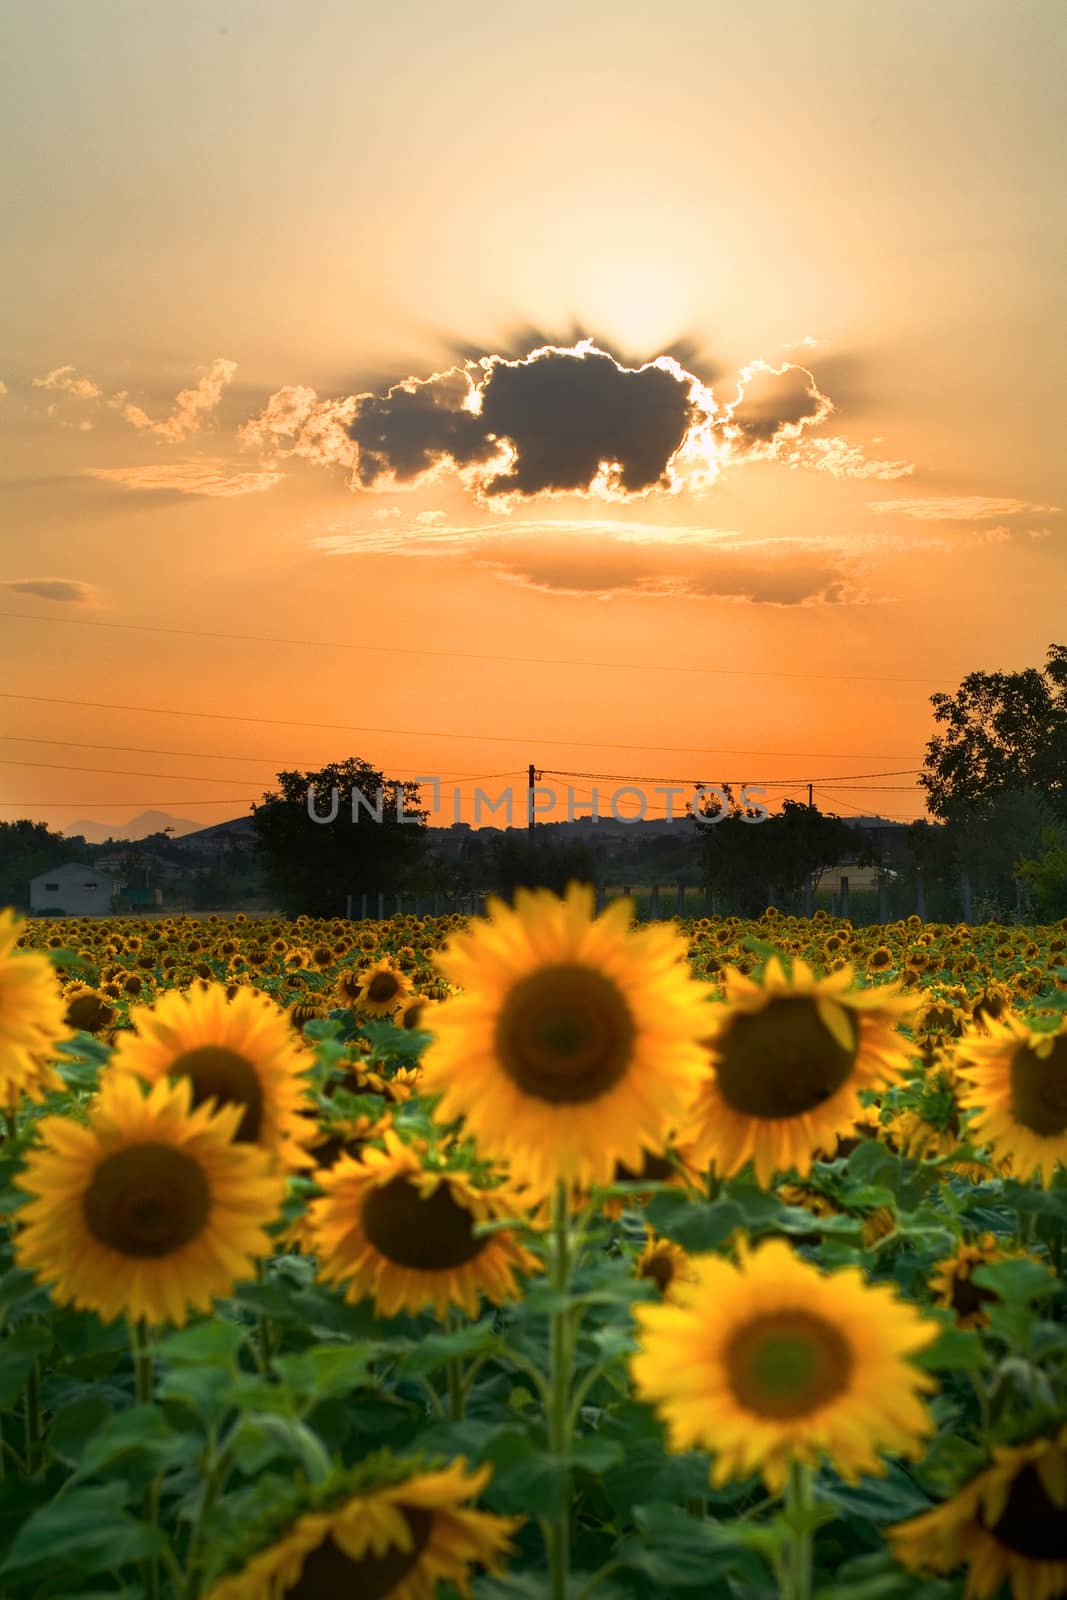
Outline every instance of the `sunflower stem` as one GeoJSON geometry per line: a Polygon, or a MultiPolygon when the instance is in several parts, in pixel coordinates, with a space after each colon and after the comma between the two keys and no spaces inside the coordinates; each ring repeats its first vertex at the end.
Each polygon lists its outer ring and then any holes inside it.
{"type": "MultiPolygon", "coordinates": [[[[791,1544],[786,1565],[786,1584],[784,1600],[811,1600],[813,1573],[813,1537],[810,1525],[792,1528],[791,1544]]],[[[794,1460],[790,1464],[785,1493],[786,1512],[793,1518],[805,1521],[814,1504],[812,1492],[812,1474],[810,1466],[794,1460]]]]}
{"type": "MultiPolygon", "coordinates": [[[[557,1515],[548,1519],[546,1531],[549,1563],[549,1591],[551,1600],[566,1600],[568,1583],[570,1532],[570,1473],[568,1465],[572,1352],[571,1321],[568,1308],[552,1310],[550,1321],[548,1433],[550,1451],[561,1470],[561,1504],[557,1515]]],[[[550,1284],[556,1295],[565,1295],[569,1287],[571,1269],[568,1192],[564,1182],[557,1182],[553,1198],[552,1243],[550,1262],[550,1284]]]]}
{"type": "MultiPolygon", "coordinates": [[[[269,1376],[272,1371],[273,1349],[273,1332],[271,1318],[262,1310],[257,1313],[258,1342],[260,1358],[258,1363],[263,1374],[269,1376]]],[[[257,1284],[263,1285],[266,1280],[265,1268],[262,1260],[257,1258],[255,1266],[257,1284]]]]}
{"type": "Polygon", "coordinates": [[[29,1370],[24,1397],[25,1443],[25,1461],[27,1475],[32,1477],[40,1465],[41,1446],[43,1433],[41,1407],[40,1372],[39,1362],[35,1360],[29,1370]]]}
{"type": "MultiPolygon", "coordinates": [[[[462,1363],[456,1358],[449,1360],[446,1367],[450,1416],[453,1421],[463,1421],[465,1388],[463,1381],[462,1363]]],[[[462,1320],[456,1312],[450,1309],[446,1316],[446,1330],[450,1333],[458,1331],[462,1325],[462,1320]]]]}
{"type": "MultiPolygon", "coordinates": [[[[154,1371],[150,1335],[144,1318],[129,1323],[131,1350],[134,1367],[136,1400],[138,1405],[149,1406],[154,1402],[154,1371]]],[[[143,1580],[146,1600],[159,1600],[159,1573],[157,1557],[149,1555],[142,1564],[143,1580]]],[[[145,1522],[154,1528],[158,1525],[159,1499],[160,1488],[159,1479],[155,1477],[145,1492],[143,1515],[145,1522]]]]}

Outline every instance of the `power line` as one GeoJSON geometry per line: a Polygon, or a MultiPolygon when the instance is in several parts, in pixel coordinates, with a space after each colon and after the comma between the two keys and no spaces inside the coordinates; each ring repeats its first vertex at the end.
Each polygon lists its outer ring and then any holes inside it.
{"type": "Polygon", "coordinates": [[[656,671],[661,672],[749,678],[780,678],[809,681],[869,682],[895,684],[929,684],[944,681],[939,677],[894,677],[857,674],[807,673],[784,671],[717,668],[648,662],[593,661],[574,658],[543,658],[368,644],[349,641],[299,639],[169,627],[161,625],[122,623],[71,617],[45,617],[0,610],[0,617],[29,622],[70,625],[117,631],[149,632],[182,637],[219,639],[231,642],[277,644],[290,646],[426,656],[460,660],[504,662],[515,664],[590,667],[612,670],[656,671]]]}
{"type": "MultiPolygon", "coordinates": [[[[155,749],[151,748],[92,744],[74,741],[49,740],[12,735],[0,735],[2,741],[55,745],[78,749],[97,749],[131,753],[163,754],[180,758],[191,757],[202,759],[243,761],[266,766],[279,765],[284,769],[284,761],[280,758],[232,756],[221,752],[204,753],[155,749]]],[[[0,765],[13,765],[40,768],[53,767],[57,770],[71,770],[115,773],[119,775],[179,777],[185,782],[185,775],[146,774],[107,769],[71,767],[59,767],[51,763],[37,763],[0,759],[0,765]]],[[[519,768],[508,772],[489,774],[436,774],[439,782],[489,781],[497,778],[521,775],[519,768]]],[[[191,779],[201,779],[205,782],[245,782],[244,778],[225,780],[204,777],[195,773],[191,779]]],[[[392,768],[392,772],[423,776],[416,768],[392,768]]]]}
{"type": "MultiPolygon", "coordinates": [[[[858,816],[867,816],[871,814],[862,809],[842,800],[836,800],[826,791],[820,788],[814,788],[814,794],[830,799],[831,804],[844,806],[848,810],[858,816]]],[[[909,822],[923,819],[922,814],[915,814],[905,817],[884,815],[884,821],[909,822]]]]}
{"type": "MultiPolygon", "coordinates": [[[[623,782],[647,783],[655,785],[675,784],[680,786],[690,784],[697,785],[698,781],[692,778],[674,778],[563,771],[543,768],[539,770],[543,776],[564,777],[623,782]]],[[[895,771],[856,775],[832,775],[835,782],[856,782],[867,778],[909,775],[925,770],[921,769],[899,769],[895,771]]],[[[785,783],[795,784],[806,783],[806,779],[801,780],[794,777],[784,780],[753,779],[741,780],[721,780],[732,784],[747,783],[751,786],[763,783],[770,786],[785,783]]]]}
{"type": "Polygon", "coordinates": [[[272,725],[425,738],[431,737],[463,741],[521,744],[528,746],[548,745],[584,749],[621,749],[672,753],[683,752],[704,755],[724,754],[812,759],[912,759],[901,754],[858,756],[854,753],[810,752],[772,752],[752,750],[707,749],[700,747],[669,746],[663,747],[646,744],[627,744],[589,740],[560,740],[542,736],[477,734],[313,722],[305,720],[270,718],[221,713],[81,700],[0,691],[0,698],[43,704],[53,704],[95,709],[106,709],[138,714],[178,716],[262,725],[272,725]]]}

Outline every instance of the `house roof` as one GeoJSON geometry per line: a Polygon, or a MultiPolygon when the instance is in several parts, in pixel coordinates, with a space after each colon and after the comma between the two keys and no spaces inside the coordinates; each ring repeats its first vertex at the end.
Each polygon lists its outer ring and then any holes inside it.
{"type": "Polygon", "coordinates": [[[30,880],[32,885],[47,879],[63,878],[70,879],[75,876],[97,882],[114,882],[112,875],[93,866],[80,863],[65,863],[38,874],[30,880]]]}

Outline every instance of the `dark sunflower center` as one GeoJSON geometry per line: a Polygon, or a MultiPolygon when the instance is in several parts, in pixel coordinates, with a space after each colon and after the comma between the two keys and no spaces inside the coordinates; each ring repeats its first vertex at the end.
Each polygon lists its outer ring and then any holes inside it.
{"type": "Polygon", "coordinates": [[[672,1282],[675,1275],[674,1264],[669,1256],[663,1252],[652,1256],[641,1268],[640,1273],[641,1278],[652,1280],[660,1292],[664,1293],[672,1282]]]}
{"type": "MultiPolygon", "coordinates": [[[[1018,1555],[1033,1561],[1067,1561],[1067,1509],[1058,1508],[1049,1497],[1034,1466],[1027,1464],[1016,1476],[1011,1485],[1004,1511],[988,1530],[999,1543],[1018,1555]]],[[[980,1509],[978,1518],[986,1525],[980,1509]]]]}
{"type": "Polygon", "coordinates": [[[192,1104],[193,1109],[212,1097],[221,1105],[238,1103],[244,1107],[244,1113],[235,1135],[235,1142],[253,1143],[258,1139],[262,1123],[263,1101],[259,1080],[252,1064],[238,1053],[221,1046],[207,1045],[183,1053],[175,1060],[169,1070],[171,1075],[188,1077],[193,1083],[192,1104]]]}
{"type": "Polygon", "coordinates": [[[967,1274],[957,1274],[953,1281],[951,1291],[951,1306],[958,1316],[970,1316],[980,1311],[987,1303],[995,1301],[999,1298],[993,1290],[980,1287],[973,1282],[968,1269],[967,1274]]]}
{"type": "Polygon", "coordinates": [[[790,1118],[812,1110],[833,1096],[850,1077],[855,1061],[856,1024],[850,1016],[847,1021],[854,1043],[850,1050],[842,1047],[823,1022],[811,997],[799,996],[772,1000],[761,1013],[736,1015],[716,1045],[718,1086],[729,1107],[740,1114],[766,1119],[790,1118]]]}
{"type": "Polygon", "coordinates": [[[115,1015],[114,1009],[94,994],[83,994],[75,997],[68,1006],[65,1019],[70,1028],[88,1032],[94,1032],[106,1026],[115,1015]]]}
{"type": "Polygon", "coordinates": [[[674,1175],[674,1169],[667,1155],[659,1155],[645,1151],[641,1171],[635,1171],[621,1161],[617,1162],[614,1176],[615,1182],[635,1182],[643,1179],[655,1182],[665,1181],[674,1175]]]}
{"type": "Polygon", "coordinates": [[[130,1258],[158,1259],[178,1251],[200,1235],[211,1214],[211,1193],[206,1176],[197,1162],[174,1146],[150,1142],[121,1150],[99,1162],[82,1200],[85,1225],[99,1243],[130,1258]]]}
{"type": "Polygon", "coordinates": [[[488,1239],[473,1237],[474,1217],[453,1198],[449,1185],[443,1181],[428,1198],[423,1198],[405,1176],[399,1175],[386,1184],[369,1190],[363,1202],[361,1220],[366,1237],[375,1249],[398,1266],[425,1271],[444,1271],[462,1266],[476,1259],[488,1245],[488,1239]]]}
{"type": "Polygon", "coordinates": [[[398,992],[399,986],[397,978],[389,973],[378,973],[371,981],[367,989],[367,996],[373,1003],[384,1003],[394,998],[398,992]]]}
{"type": "Polygon", "coordinates": [[[347,1556],[329,1536],[305,1558],[300,1579],[282,1591],[287,1600],[337,1600],[338,1596],[349,1595],[364,1600],[388,1600],[403,1580],[416,1569],[433,1531],[433,1513],[421,1507],[400,1507],[412,1536],[412,1547],[409,1552],[392,1545],[381,1557],[368,1553],[358,1559],[347,1556]]]}
{"type": "Polygon", "coordinates": [[[727,1344],[725,1360],[730,1383],[739,1404],[759,1416],[779,1420],[790,1420],[811,1414],[847,1389],[854,1358],[845,1337],[830,1323],[805,1311],[789,1311],[761,1316],[740,1326],[727,1344]]]}
{"type": "Polygon", "coordinates": [[[596,970],[579,965],[560,964],[546,967],[517,982],[508,995],[496,1024],[495,1045],[503,1069],[524,1093],[554,1104],[587,1102],[606,1094],[623,1078],[633,1059],[636,1030],[629,1006],[616,983],[596,970]]]}
{"type": "Polygon", "coordinates": [[[1067,1131],[1067,1036],[1057,1039],[1049,1056],[1043,1060],[1025,1046],[1016,1051],[1011,1064],[1012,1112],[1015,1120],[1030,1131],[1042,1137],[1058,1137],[1067,1131]]]}

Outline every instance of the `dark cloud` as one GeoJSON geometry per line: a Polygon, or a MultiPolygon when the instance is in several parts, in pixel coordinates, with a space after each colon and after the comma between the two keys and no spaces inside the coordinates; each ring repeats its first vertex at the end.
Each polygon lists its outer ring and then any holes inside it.
{"type": "Polygon", "coordinates": [[[91,603],[93,596],[93,589],[88,584],[74,580],[48,579],[8,581],[2,587],[17,594],[24,594],[49,601],[85,605],[91,603]]]}
{"type": "Polygon", "coordinates": [[[727,408],[730,426],[740,431],[733,445],[742,453],[772,444],[777,436],[798,432],[803,425],[819,422],[832,412],[833,404],[818,388],[811,373],[803,367],[787,363],[780,369],[773,369],[760,361],[743,370],[738,388],[740,397],[727,408]]]}
{"type": "Polygon", "coordinates": [[[411,380],[390,390],[385,397],[365,396],[347,431],[360,450],[355,475],[366,489],[391,475],[399,483],[411,480],[448,458],[459,468],[496,465],[486,475],[481,488],[487,496],[589,492],[605,463],[617,464],[612,485],[628,495],[666,484],[666,466],[687,435],[696,414],[686,375],[662,365],[626,370],[604,351],[543,348],[515,362],[498,356],[481,359],[481,376],[457,369],[423,382],[411,380]]]}

